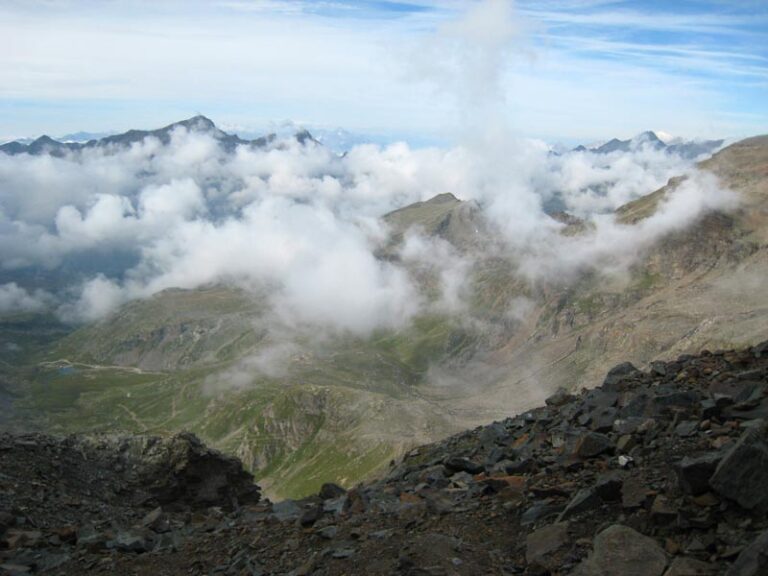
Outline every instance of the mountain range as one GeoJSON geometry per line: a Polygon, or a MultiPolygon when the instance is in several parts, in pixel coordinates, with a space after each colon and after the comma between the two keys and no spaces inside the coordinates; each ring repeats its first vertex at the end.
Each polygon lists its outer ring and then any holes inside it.
{"type": "MultiPolygon", "coordinates": [[[[316,129],[311,133],[294,122],[283,123],[279,129],[264,136],[259,136],[248,133],[249,138],[242,138],[235,134],[230,134],[220,129],[209,119],[201,114],[189,119],[177,122],[156,130],[132,130],[119,134],[106,134],[83,132],[68,134],[56,139],[46,135],[35,138],[17,139],[0,145],[0,151],[12,155],[25,153],[36,155],[45,153],[55,156],[60,156],[68,152],[96,148],[103,149],[116,146],[128,146],[150,136],[158,139],[164,144],[169,143],[171,131],[179,127],[195,132],[211,133],[224,149],[231,152],[239,145],[261,147],[276,140],[284,132],[300,140],[309,138],[339,153],[347,151],[357,145],[372,142],[371,138],[341,129],[316,129]]],[[[676,138],[665,142],[654,131],[645,131],[630,139],[624,140],[614,138],[601,144],[592,146],[578,145],[572,152],[588,151],[600,154],[609,154],[613,152],[628,152],[646,148],[662,150],[685,159],[696,159],[711,154],[723,146],[725,140],[687,140],[676,138]]],[[[557,148],[555,154],[568,153],[567,149],[557,148]]]]}
{"type": "Polygon", "coordinates": [[[685,159],[694,159],[711,154],[723,146],[725,140],[721,139],[715,140],[692,140],[688,141],[678,138],[665,142],[654,131],[645,131],[630,139],[624,140],[614,138],[602,144],[589,147],[582,145],[576,147],[571,151],[578,152],[590,151],[599,154],[608,154],[616,152],[623,153],[643,149],[662,150],[685,159]]]}
{"type": "MultiPolygon", "coordinates": [[[[124,133],[99,137],[83,142],[78,139],[65,137],[60,141],[44,135],[27,143],[13,141],[0,145],[0,151],[10,155],[23,154],[37,155],[44,154],[59,157],[71,152],[93,149],[123,148],[143,141],[147,138],[155,138],[165,145],[169,143],[174,130],[181,128],[193,133],[204,133],[212,136],[225,151],[232,152],[238,146],[262,147],[275,140],[277,135],[271,134],[249,140],[222,131],[206,116],[198,115],[189,119],[173,123],[162,128],[153,130],[130,130],[124,133]]],[[[298,130],[293,136],[301,143],[313,137],[307,130],[298,130]]],[[[74,135],[81,137],[89,133],[79,133],[74,135]]]]}

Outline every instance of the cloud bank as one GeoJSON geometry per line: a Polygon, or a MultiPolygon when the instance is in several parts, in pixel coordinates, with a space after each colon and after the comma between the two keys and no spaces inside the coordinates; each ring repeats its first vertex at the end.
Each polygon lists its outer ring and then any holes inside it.
{"type": "MultiPolygon", "coordinates": [[[[416,281],[406,267],[375,256],[388,232],[379,218],[388,211],[447,192],[476,203],[503,237],[509,253],[533,279],[563,268],[563,253],[575,270],[613,260],[629,262],[631,252],[696,219],[705,210],[727,207],[732,201],[710,176],[696,175],[684,160],[650,148],[609,156],[581,152],[555,157],[541,142],[512,140],[495,149],[463,147],[413,150],[404,144],[355,147],[343,158],[316,144],[302,145],[290,138],[263,149],[239,148],[233,155],[221,151],[211,135],[177,129],[167,147],[150,138],[125,150],[87,150],[64,158],[0,155],[0,255],[3,278],[13,278],[26,270],[40,268],[70,279],[70,285],[58,290],[59,314],[69,321],[94,321],[130,299],[147,297],[167,288],[193,288],[223,281],[270,292],[274,309],[285,322],[332,326],[360,334],[377,327],[401,327],[424,305],[416,281]],[[615,208],[666,183],[671,176],[689,172],[694,174],[656,215],[634,227],[616,225],[610,214],[615,208]],[[547,215],[547,204],[594,222],[594,232],[575,239],[560,236],[561,225],[547,215]],[[72,277],[71,269],[86,270],[72,277]]],[[[462,306],[462,282],[475,256],[458,254],[451,246],[414,234],[402,245],[401,260],[416,267],[420,261],[439,266],[443,304],[454,310],[462,306]]],[[[3,300],[34,310],[33,302],[52,302],[15,284],[4,284],[3,300]]]]}

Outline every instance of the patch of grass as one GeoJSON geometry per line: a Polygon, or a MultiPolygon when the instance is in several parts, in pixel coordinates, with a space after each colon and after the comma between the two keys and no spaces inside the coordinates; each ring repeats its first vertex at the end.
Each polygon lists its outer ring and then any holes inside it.
{"type": "Polygon", "coordinates": [[[663,281],[663,276],[659,273],[651,271],[647,269],[643,269],[635,276],[633,284],[633,288],[644,293],[651,290],[663,281]]]}
{"type": "Polygon", "coordinates": [[[574,304],[577,312],[585,314],[591,318],[597,316],[603,308],[603,300],[600,294],[595,294],[582,297],[576,300],[574,304]]]}

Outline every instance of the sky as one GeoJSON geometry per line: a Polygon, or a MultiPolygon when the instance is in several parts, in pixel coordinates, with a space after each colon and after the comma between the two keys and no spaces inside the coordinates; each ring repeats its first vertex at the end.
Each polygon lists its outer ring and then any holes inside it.
{"type": "Polygon", "coordinates": [[[478,117],[465,111],[492,103],[515,134],[551,142],[588,143],[615,137],[626,138],[648,129],[691,138],[739,137],[768,132],[768,3],[763,0],[579,0],[485,0],[507,23],[478,16],[455,35],[454,22],[479,4],[470,0],[323,0],[112,0],[0,0],[0,35],[5,41],[0,57],[0,139],[80,131],[111,132],[135,128],[152,129],[202,112],[226,130],[254,132],[287,119],[311,127],[342,128],[381,140],[404,140],[414,144],[459,141],[478,117]],[[490,53],[496,73],[489,83],[483,72],[490,53]],[[454,50],[458,38],[465,46],[454,50]]]}

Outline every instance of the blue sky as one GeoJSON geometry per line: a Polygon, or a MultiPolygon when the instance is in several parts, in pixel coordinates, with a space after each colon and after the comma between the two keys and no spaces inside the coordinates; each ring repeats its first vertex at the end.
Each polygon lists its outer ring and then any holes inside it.
{"type": "Polygon", "coordinates": [[[768,3],[763,0],[620,1],[580,0],[389,1],[227,0],[150,1],[0,0],[0,34],[5,40],[0,63],[0,138],[90,130],[111,131],[137,127],[151,128],[202,112],[232,130],[256,130],[288,118],[311,126],[340,127],[389,139],[403,138],[421,142],[456,140],[469,124],[505,123],[518,135],[570,142],[629,136],[648,128],[688,137],[742,136],[768,132],[768,3]]]}

